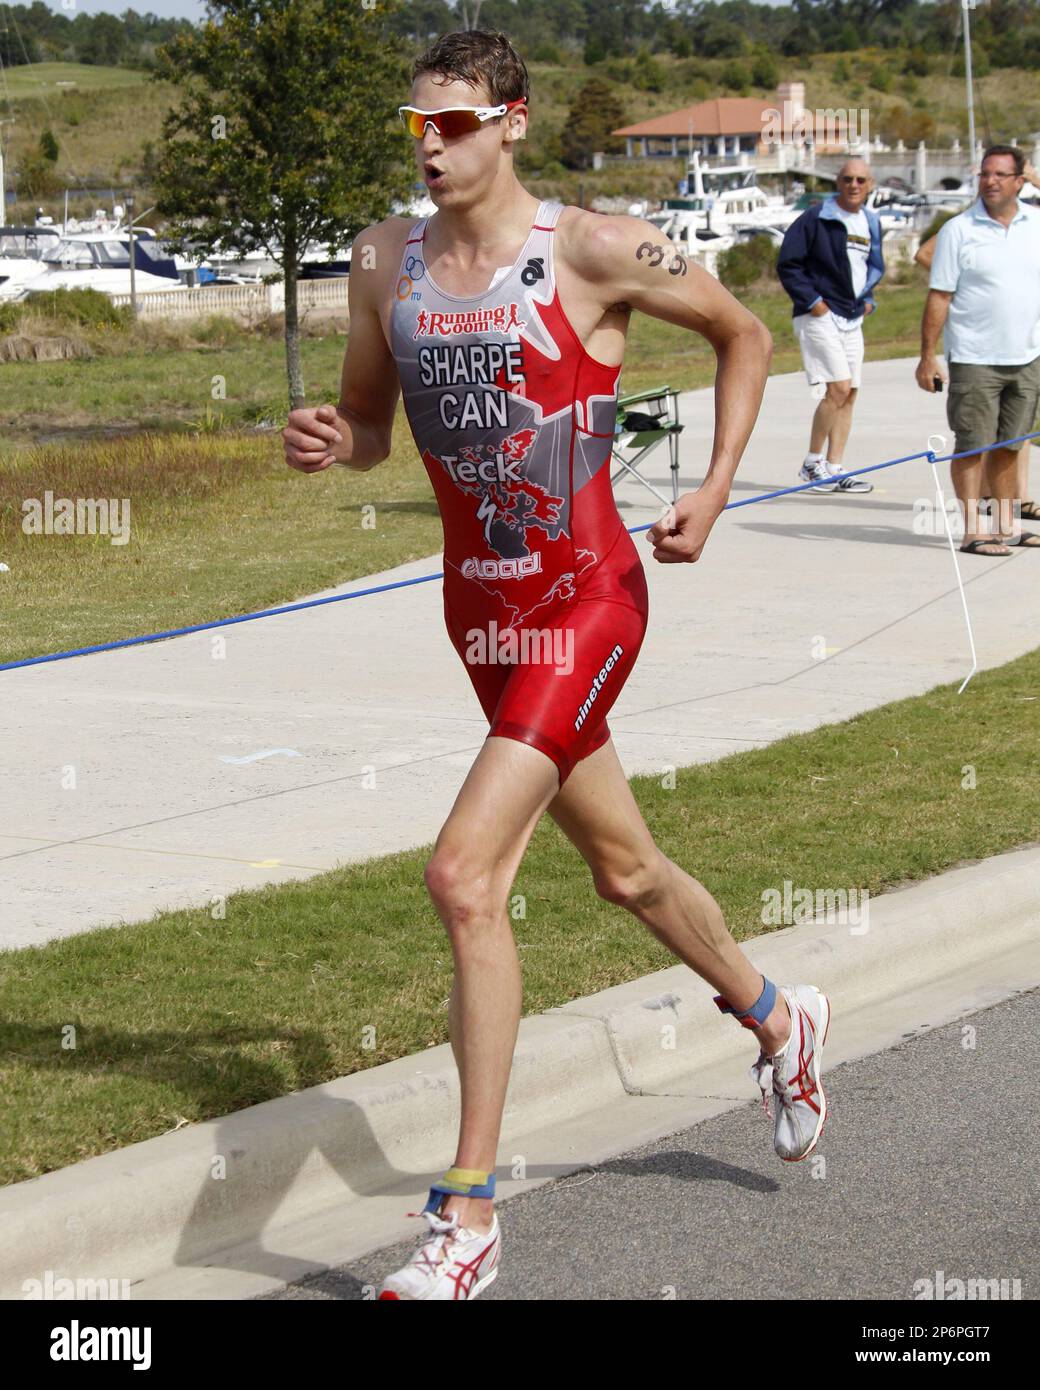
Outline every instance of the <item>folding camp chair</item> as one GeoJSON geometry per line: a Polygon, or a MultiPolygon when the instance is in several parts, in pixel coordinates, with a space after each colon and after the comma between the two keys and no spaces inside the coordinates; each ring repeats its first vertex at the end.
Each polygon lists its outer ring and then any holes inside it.
{"type": "Polygon", "coordinates": [[[678,434],[683,430],[678,413],[678,392],[667,386],[618,398],[615,436],[612,446],[612,457],[620,465],[611,476],[612,485],[625,474],[629,474],[668,506],[668,499],[650,482],[638,472],[639,464],[666,438],[669,447],[673,505],[679,498],[678,434]],[[623,451],[636,450],[634,456],[625,458],[623,451]]]}

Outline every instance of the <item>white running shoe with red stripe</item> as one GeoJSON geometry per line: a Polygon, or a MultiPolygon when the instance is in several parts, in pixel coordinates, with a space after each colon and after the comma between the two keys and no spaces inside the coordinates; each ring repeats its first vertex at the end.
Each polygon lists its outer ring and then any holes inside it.
{"type": "Polygon", "coordinates": [[[448,1219],[431,1212],[421,1212],[431,1226],[430,1235],[403,1269],[387,1277],[380,1291],[379,1300],[462,1300],[475,1298],[497,1278],[501,1241],[499,1223],[495,1212],[491,1232],[483,1233],[458,1226],[458,1214],[453,1212],[448,1219]]]}
{"type": "Polygon", "coordinates": [[[822,1051],[829,1030],[830,1006],[827,997],[813,984],[781,987],[792,1017],[792,1033],[785,1047],[771,1058],[762,1053],[751,1069],[751,1077],[761,1086],[763,1107],[769,1114],[768,1093],[771,1087],[775,1099],[774,1146],[776,1152],[785,1162],[804,1159],[815,1148],[827,1116],[827,1104],[821,1081],[822,1051]]]}

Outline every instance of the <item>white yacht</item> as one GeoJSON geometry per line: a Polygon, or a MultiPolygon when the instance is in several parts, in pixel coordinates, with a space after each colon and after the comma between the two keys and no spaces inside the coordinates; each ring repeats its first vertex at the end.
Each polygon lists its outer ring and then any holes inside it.
{"type": "MultiPolygon", "coordinates": [[[[43,259],[44,273],[28,283],[25,293],[64,288],[91,288],[110,295],[123,295],[131,293],[129,232],[121,231],[71,232],[61,237],[56,246],[48,249],[43,259]]],[[[137,292],[155,291],[176,292],[185,290],[173,259],[163,255],[155,239],[143,235],[139,238],[135,232],[135,287],[137,292]]]]}
{"type": "Polygon", "coordinates": [[[19,300],[26,294],[26,287],[45,273],[44,256],[56,247],[61,238],[56,228],[42,225],[30,226],[13,226],[0,226],[0,302],[19,300]]]}
{"type": "Polygon", "coordinates": [[[665,200],[661,211],[646,216],[673,240],[686,243],[692,249],[724,249],[749,233],[783,231],[798,214],[778,196],[769,195],[758,185],[756,168],[750,162],[710,167],[702,163],[699,152],[695,151],[688,165],[685,193],[665,200]]]}

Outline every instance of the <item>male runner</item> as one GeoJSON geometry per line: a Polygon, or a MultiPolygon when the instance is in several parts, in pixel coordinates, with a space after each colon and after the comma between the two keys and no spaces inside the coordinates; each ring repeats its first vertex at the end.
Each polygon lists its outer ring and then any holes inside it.
{"type": "Polygon", "coordinates": [[[507,908],[511,885],[534,827],[546,809],[585,857],[600,897],[625,907],[719,993],[716,1003],[754,1033],[760,1054],[751,1074],[776,1100],[774,1148],[786,1160],[802,1159],[814,1147],[826,1115],[819,1060],[829,1021],[828,1000],[812,985],[777,988],[755,969],[734,942],[710,893],[657,849],[640,814],[604,721],[637,655],[647,620],[643,565],[615,507],[608,478],[618,379],[630,314],[636,309],[704,335],[718,354],[715,438],[705,480],[648,533],[659,563],[696,562],[725,501],[760,405],[772,347],[767,329],[711,277],[677,254],[652,225],[628,216],[607,217],[533,198],[514,177],[513,148],[526,132],[529,91],[526,69],[504,35],[469,30],[444,36],[414,63],[411,107],[403,109],[421,173],[438,210],[431,219],[390,218],[366,230],[352,245],[349,336],[339,405],[293,410],[283,436],[288,463],[306,473],[340,463],[367,470],[388,456],[398,390],[438,500],[444,527],[444,612],[449,635],[463,661],[491,727],[426,866],[425,881],[450,939],[456,969],[448,1023],[461,1084],[461,1126],[453,1167],[430,1189],[427,1238],[406,1267],[384,1281],[381,1299],[474,1298],[496,1277],[501,1235],[492,1200],[499,1130],[521,1010],[521,976],[507,908]],[[495,652],[511,643],[512,665],[495,652]]]}

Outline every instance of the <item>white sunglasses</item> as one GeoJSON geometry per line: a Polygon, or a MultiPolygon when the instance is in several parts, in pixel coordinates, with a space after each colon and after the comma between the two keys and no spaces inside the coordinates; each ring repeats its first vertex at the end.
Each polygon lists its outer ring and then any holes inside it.
{"type": "Polygon", "coordinates": [[[428,124],[432,124],[438,134],[449,138],[477,130],[488,120],[505,114],[515,106],[528,104],[523,98],[491,107],[452,107],[426,111],[406,105],[400,106],[398,111],[405,129],[414,138],[421,139],[428,124]]]}

